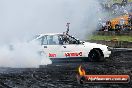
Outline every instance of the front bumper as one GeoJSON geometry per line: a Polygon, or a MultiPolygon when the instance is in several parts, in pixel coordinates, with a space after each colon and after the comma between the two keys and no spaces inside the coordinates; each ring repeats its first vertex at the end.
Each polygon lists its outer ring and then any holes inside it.
{"type": "Polygon", "coordinates": [[[109,57],[111,55],[111,51],[106,50],[108,51],[103,51],[104,57],[109,57]]]}

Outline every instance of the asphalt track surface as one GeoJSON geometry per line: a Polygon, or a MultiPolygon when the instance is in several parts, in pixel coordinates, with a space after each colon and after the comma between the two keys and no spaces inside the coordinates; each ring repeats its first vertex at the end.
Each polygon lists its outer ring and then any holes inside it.
{"type": "Polygon", "coordinates": [[[43,68],[0,68],[0,88],[132,88],[132,50],[120,49],[119,50],[115,49],[117,50],[112,50],[112,54],[110,58],[107,58],[107,60],[103,62],[86,62],[68,63],[58,63],[46,66],[43,66],[43,68]],[[87,74],[99,74],[125,74],[130,75],[130,79],[131,79],[129,83],[106,83],[102,84],[92,83],[82,85],[77,83],[76,75],[78,74],[78,68],[81,64],[82,65],[86,71],[87,74]]]}

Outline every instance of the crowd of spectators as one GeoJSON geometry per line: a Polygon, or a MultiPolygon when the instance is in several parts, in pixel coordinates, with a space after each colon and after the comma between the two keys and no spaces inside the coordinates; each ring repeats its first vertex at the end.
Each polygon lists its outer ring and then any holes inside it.
{"type": "Polygon", "coordinates": [[[129,15],[128,20],[125,20],[122,18],[121,17],[118,23],[118,24],[113,25],[115,26],[112,25],[111,21],[107,20],[109,21],[103,22],[100,20],[99,21],[99,26],[98,24],[99,31],[132,31],[132,15],[129,15]],[[126,22],[125,21],[127,21],[127,25],[126,22]]]}
{"type": "Polygon", "coordinates": [[[101,4],[100,2],[101,6],[99,9],[99,11],[103,13],[104,14],[103,17],[104,15],[103,19],[102,16],[98,21],[98,25],[97,30],[102,31],[132,31],[132,7],[131,9],[132,5],[132,2],[131,2],[127,0],[121,0],[123,1],[119,2],[118,3],[113,1],[113,3],[111,0],[105,1],[107,0],[102,0],[101,4]],[[124,16],[125,14],[125,18],[124,16]]]}

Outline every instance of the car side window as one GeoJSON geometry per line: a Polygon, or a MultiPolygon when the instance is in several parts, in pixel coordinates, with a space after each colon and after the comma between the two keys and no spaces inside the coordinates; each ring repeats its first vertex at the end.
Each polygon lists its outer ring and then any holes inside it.
{"type": "Polygon", "coordinates": [[[62,45],[64,44],[63,37],[64,36],[60,35],[58,36],[59,44],[62,45]]]}
{"type": "Polygon", "coordinates": [[[47,45],[47,40],[46,36],[43,36],[39,38],[38,41],[40,44],[41,45],[47,45]]]}
{"type": "Polygon", "coordinates": [[[66,37],[66,35],[62,37],[65,37],[63,39],[64,43],[62,44],[80,44],[80,41],[71,36],[67,35],[66,37]]]}
{"type": "Polygon", "coordinates": [[[59,44],[59,40],[57,35],[48,35],[47,38],[48,45],[58,45],[59,44]]]}
{"type": "Polygon", "coordinates": [[[45,37],[44,35],[42,38],[42,43],[40,44],[45,45],[47,45],[48,44],[47,39],[46,35],[45,37]]]}
{"type": "Polygon", "coordinates": [[[72,37],[69,37],[69,44],[76,44],[76,40],[72,37]]]}
{"type": "Polygon", "coordinates": [[[64,36],[60,36],[62,37],[61,40],[61,44],[67,45],[68,43],[69,45],[69,37],[66,35],[62,35],[64,36]]]}

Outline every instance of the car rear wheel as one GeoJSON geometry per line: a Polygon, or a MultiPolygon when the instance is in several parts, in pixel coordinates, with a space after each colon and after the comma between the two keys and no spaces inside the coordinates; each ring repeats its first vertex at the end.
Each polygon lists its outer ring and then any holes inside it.
{"type": "Polygon", "coordinates": [[[95,62],[104,61],[104,57],[101,52],[100,50],[94,49],[92,50],[91,50],[88,56],[89,61],[95,62]]]}

